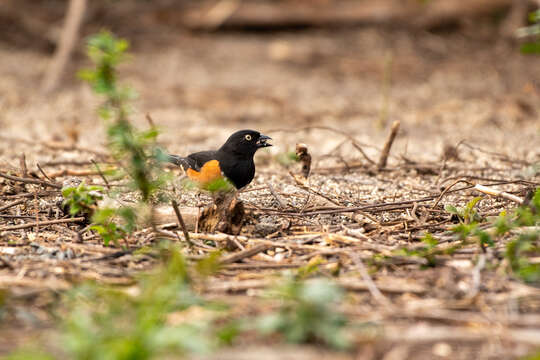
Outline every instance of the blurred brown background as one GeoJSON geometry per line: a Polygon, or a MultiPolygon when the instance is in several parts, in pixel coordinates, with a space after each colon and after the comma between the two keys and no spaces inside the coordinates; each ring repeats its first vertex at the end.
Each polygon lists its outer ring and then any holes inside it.
{"type": "MultiPolygon", "coordinates": [[[[381,141],[386,126],[396,119],[402,120],[401,151],[411,151],[419,156],[438,157],[444,144],[470,138],[509,150],[527,152],[538,136],[540,66],[536,55],[521,55],[515,30],[527,24],[527,14],[538,6],[533,0],[437,0],[427,1],[317,0],[249,1],[233,0],[197,1],[144,0],[36,1],[4,0],[0,5],[0,122],[4,133],[29,138],[48,138],[95,146],[101,130],[94,112],[97,100],[75,76],[77,70],[88,65],[84,52],[84,38],[104,27],[131,41],[133,61],[122,68],[122,75],[140,94],[134,119],[143,122],[145,113],[150,113],[158,124],[167,130],[161,139],[178,153],[217,142],[208,138],[210,133],[218,130],[223,138],[234,129],[248,127],[262,130],[311,127],[315,125],[337,127],[371,143],[381,141]],[[62,39],[72,42],[61,49],[62,39]]],[[[339,143],[323,132],[306,133],[304,141],[318,142],[322,153],[339,143]]],[[[285,133],[278,138],[284,147],[295,143],[297,135],[285,133]]]]}

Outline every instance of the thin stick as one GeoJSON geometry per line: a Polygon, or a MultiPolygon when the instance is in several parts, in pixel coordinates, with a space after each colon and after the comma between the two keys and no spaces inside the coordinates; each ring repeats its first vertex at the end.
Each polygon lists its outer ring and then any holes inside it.
{"type": "Polygon", "coordinates": [[[273,269],[296,268],[305,266],[309,263],[304,262],[300,263],[262,263],[259,262],[255,263],[248,263],[230,264],[223,267],[223,269],[230,270],[254,270],[273,269]]]}
{"type": "Polygon", "coordinates": [[[450,185],[444,189],[438,197],[434,204],[431,208],[433,209],[436,208],[440,201],[446,193],[448,193],[452,187],[459,183],[463,182],[468,184],[472,184],[470,182],[465,179],[461,178],[455,181],[450,185]]]}
{"type": "Polygon", "coordinates": [[[108,190],[111,190],[111,187],[108,181],[104,175],[96,161],[93,159],[91,159],[92,164],[95,166],[100,176],[103,180],[108,190]]]}
{"type": "Polygon", "coordinates": [[[85,160],[81,161],[75,160],[59,160],[55,161],[48,161],[43,163],[42,166],[47,167],[57,166],[62,165],[67,165],[80,166],[91,165],[92,163],[91,161],[87,161],[85,160]]]}
{"type": "Polygon", "coordinates": [[[204,28],[208,30],[214,30],[221,26],[232,14],[234,14],[241,4],[243,2],[240,0],[220,0],[211,7],[206,13],[202,19],[202,23],[204,28]]]}
{"type": "Polygon", "coordinates": [[[22,177],[24,178],[28,177],[28,171],[27,167],[25,154],[23,153],[20,158],[20,165],[22,173],[22,177]]]}
{"type": "Polygon", "coordinates": [[[461,140],[456,146],[456,151],[458,147],[462,145],[471,149],[474,150],[497,157],[503,161],[511,163],[519,163],[525,165],[531,165],[531,163],[527,161],[524,160],[511,158],[507,155],[482,149],[482,148],[469,144],[464,140],[461,140]]]}
{"type": "Polygon", "coordinates": [[[155,124],[153,120],[153,119],[150,114],[147,113],[145,117],[148,122],[150,126],[150,127],[155,128],[155,124]]]}
{"type": "Polygon", "coordinates": [[[40,219],[39,218],[39,204],[37,194],[37,192],[35,192],[34,200],[35,212],[35,230],[34,230],[37,235],[39,232],[40,219]]]}
{"type": "Polygon", "coordinates": [[[38,169],[44,177],[50,181],[53,181],[45,172],[42,168],[39,163],[35,164],[37,165],[38,169]]]}
{"type": "Polygon", "coordinates": [[[34,216],[24,215],[8,215],[0,214],[0,218],[7,219],[32,219],[36,218],[34,216]]]}
{"type": "Polygon", "coordinates": [[[75,218],[60,219],[44,221],[24,224],[10,226],[0,227],[0,231],[9,231],[13,230],[24,229],[39,225],[40,226],[56,224],[77,222],[85,220],[85,218],[83,217],[77,217],[75,218]]]}
{"type": "Polygon", "coordinates": [[[1,207],[0,208],[0,212],[8,209],[12,207],[20,204],[25,202],[25,199],[22,199],[9,203],[1,207]]]}
{"type": "Polygon", "coordinates": [[[200,205],[197,209],[197,216],[195,225],[195,229],[194,232],[197,233],[198,233],[199,224],[199,220],[201,215],[201,209],[200,205]]]}
{"type": "Polygon", "coordinates": [[[467,298],[473,298],[478,294],[481,282],[481,271],[484,269],[486,261],[485,254],[480,254],[476,265],[473,269],[472,276],[472,286],[467,298]]]}
{"type": "Polygon", "coordinates": [[[107,153],[94,149],[87,148],[78,146],[72,143],[67,144],[58,142],[44,141],[29,140],[24,138],[12,137],[5,136],[0,134],[0,139],[5,141],[35,145],[36,143],[47,148],[55,150],[77,151],[84,152],[88,152],[100,157],[105,158],[111,158],[107,153]]]}
{"type": "Polygon", "coordinates": [[[387,163],[388,156],[393,143],[398,132],[400,127],[400,122],[401,121],[397,120],[392,124],[390,133],[386,141],[381,154],[380,159],[379,157],[378,168],[379,170],[385,168],[387,163]]]}
{"type": "Polygon", "coordinates": [[[273,196],[276,201],[277,201],[279,208],[283,209],[285,206],[281,199],[281,198],[275,191],[273,187],[270,183],[267,183],[267,186],[270,192],[273,196]]]}
{"type": "Polygon", "coordinates": [[[361,259],[357,254],[353,254],[347,253],[347,254],[355,264],[360,272],[360,274],[365,282],[368,288],[368,290],[376,301],[382,305],[386,307],[392,307],[392,303],[382,294],[373,281],[367,270],[364,265],[361,259]]]}
{"type": "Polygon", "coordinates": [[[30,184],[34,184],[52,187],[57,189],[61,189],[62,187],[61,185],[54,183],[41,180],[28,178],[28,179],[15,176],[8,175],[0,172],[0,177],[2,177],[13,181],[30,184]]]}
{"type": "Polygon", "coordinates": [[[222,264],[230,264],[236,262],[245,258],[251,257],[272,247],[270,244],[264,243],[263,244],[259,244],[250,248],[236,253],[231,255],[224,258],[219,262],[222,264]]]}
{"type": "Polygon", "coordinates": [[[293,129],[279,128],[267,130],[266,129],[265,133],[280,132],[285,132],[289,133],[302,131],[319,130],[323,130],[332,132],[337,133],[349,139],[353,142],[360,144],[365,147],[370,147],[379,150],[379,148],[373,145],[363,144],[355,139],[348,131],[341,130],[326,126],[307,126],[303,127],[296,127],[293,129]]]}
{"type": "Polygon", "coordinates": [[[1,257],[0,258],[0,264],[4,264],[3,265],[11,270],[14,270],[14,266],[9,262],[1,257]]]}
{"type": "Polygon", "coordinates": [[[245,248],[238,240],[239,239],[233,238],[232,241],[237,247],[239,249],[244,252],[245,248]]]}
{"type": "Polygon", "coordinates": [[[517,203],[521,205],[524,201],[523,199],[512,194],[491,188],[484,186],[485,185],[476,184],[474,188],[476,190],[483,193],[497,197],[501,197],[506,199],[517,203]]]}
{"type": "Polygon", "coordinates": [[[433,200],[436,197],[432,196],[423,198],[389,203],[376,204],[357,207],[346,207],[333,209],[323,210],[304,212],[289,212],[270,209],[265,209],[265,211],[271,213],[279,215],[300,216],[308,216],[326,214],[332,214],[352,212],[362,211],[377,212],[395,210],[412,207],[415,202],[425,202],[433,200]]]}
{"type": "Polygon", "coordinates": [[[85,169],[81,170],[66,169],[62,169],[62,170],[57,171],[49,175],[50,178],[55,178],[69,176],[75,176],[79,177],[86,176],[92,176],[99,175],[99,171],[85,169]]]}
{"type": "MultiPolygon", "coordinates": [[[[0,198],[7,200],[10,199],[26,198],[30,198],[35,196],[35,193],[20,193],[20,194],[0,196],[0,198]]],[[[57,191],[53,190],[49,190],[51,191],[42,191],[38,193],[37,194],[38,197],[43,197],[52,195],[57,194],[57,191]]]]}
{"type": "Polygon", "coordinates": [[[87,2],[86,0],[71,0],[69,3],[64,25],[62,31],[60,40],[50,66],[47,70],[42,85],[43,92],[47,93],[55,89],[70,58],[72,51],[75,46],[78,36],[79,29],[83,20],[84,14],[86,8],[87,2]]]}
{"type": "Polygon", "coordinates": [[[82,259],[81,262],[91,262],[109,260],[116,259],[124,256],[132,254],[135,249],[130,249],[126,250],[122,250],[107,254],[98,257],[82,259]]]}
{"type": "Polygon", "coordinates": [[[172,200],[171,203],[177,218],[180,226],[182,230],[187,243],[190,247],[194,246],[190,239],[185,223],[181,214],[179,210],[177,202],[174,200],[172,200]]]}
{"type": "Polygon", "coordinates": [[[373,165],[377,165],[376,164],[371,158],[370,159],[361,147],[356,142],[352,141],[353,148],[354,147],[355,147],[369,163],[373,165]]]}

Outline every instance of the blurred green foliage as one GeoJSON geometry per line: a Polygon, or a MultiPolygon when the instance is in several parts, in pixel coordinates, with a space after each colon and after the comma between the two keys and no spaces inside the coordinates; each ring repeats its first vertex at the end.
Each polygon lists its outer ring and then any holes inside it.
{"type": "Polygon", "coordinates": [[[129,58],[127,52],[129,45],[126,40],[117,38],[106,30],[90,37],[87,43],[87,55],[95,64],[94,68],[81,70],[78,75],[90,84],[96,94],[103,96],[104,100],[98,111],[107,128],[107,144],[111,154],[121,170],[115,173],[115,177],[129,176],[131,189],[137,191],[141,201],[132,207],[124,204],[118,207],[106,207],[96,208],[96,197],[91,196],[95,191],[86,186],[64,189],[65,203],[70,205],[70,213],[74,215],[92,211],[92,229],[98,232],[106,245],[112,242],[118,245],[119,240],[127,236],[136,229],[138,221],[144,220],[138,214],[150,214],[149,222],[153,221],[151,200],[163,187],[170,178],[162,169],[161,163],[167,161],[167,155],[156,144],[158,129],[152,125],[148,130],[139,130],[130,122],[128,117],[131,111],[130,103],[136,96],[132,89],[118,84],[117,67],[129,58]]]}
{"type": "Polygon", "coordinates": [[[70,187],[62,189],[62,195],[64,199],[63,205],[68,207],[70,215],[73,216],[79,215],[92,216],[96,208],[98,200],[103,199],[103,188],[100,186],[88,186],[83,182],[76,187],[70,187]]]}
{"type": "Polygon", "coordinates": [[[540,9],[529,14],[529,19],[530,25],[526,27],[522,28],[518,30],[518,37],[524,37],[532,39],[521,45],[521,52],[525,54],[540,54],[540,9]]]}
{"type": "Polygon", "coordinates": [[[288,167],[295,163],[299,162],[299,158],[295,151],[291,149],[291,151],[282,152],[277,154],[275,157],[276,161],[280,164],[285,167],[288,167]]]}
{"type": "Polygon", "coordinates": [[[186,311],[192,306],[204,304],[202,300],[194,294],[190,287],[190,280],[185,261],[176,248],[171,245],[161,250],[167,252],[167,261],[154,273],[143,275],[135,285],[128,289],[108,287],[89,283],[81,286],[69,293],[67,298],[68,312],[64,326],[66,350],[76,359],[146,359],[157,358],[165,352],[181,354],[190,352],[203,353],[209,351],[214,345],[209,324],[203,321],[192,322],[188,320],[172,324],[168,319],[171,313],[186,311]]]}
{"type": "MultiPolygon", "coordinates": [[[[484,250],[486,246],[494,247],[499,239],[504,236],[511,236],[506,246],[505,256],[509,264],[509,272],[515,277],[525,282],[536,284],[540,283],[540,264],[531,262],[530,258],[540,255],[540,187],[534,193],[530,202],[519,207],[509,215],[506,211],[502,211],[495,219],[487,220],[481,217],[475,207],[482,198],[474,198],[463,207],[456,207],[452,205],[445,205],[446,211],[458,217],[460,223],[451,229],[458,237],[459,241],[452,246],[441,249],[437,248],[438,243],[437,239],[428,233],[420,240],[426,245],[422,246],[416,246],[412,249],[402,248],[397,251],[398,255],[410,256],[424,258],[429,266],[436,266],[436,256],[450,254],[474,241],[484,250]]],[[[373,264],[378,265],[385,262],[385,258],[373,258],[373,264]]]]}
{"type": "Polygon", "coordinates": [[[350,343],[345,330],[347,323],[346,318],[336,308],[343,299],[344,295],[343,290],[330,280],[323,278],[318,278],[308,281],[299,277],[289,276],[284,282],[280,283],[268,293],[268,297],[280,300],[281,306],[277,311],[260,317],[257,322],[257,329],[263,334],[281,334],[288,342],[297,343],[321,343],[339,349],[345,349],[349,347],[350,343]]]}

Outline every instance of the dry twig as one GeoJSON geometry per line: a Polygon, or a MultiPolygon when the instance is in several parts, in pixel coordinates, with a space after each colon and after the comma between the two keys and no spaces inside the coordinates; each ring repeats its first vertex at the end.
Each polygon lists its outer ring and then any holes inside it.
{"type": "Polygon", "coordinates": [[[23,178],[15,176],[8,175],[0,172],[0,177],[6,178],[6,179],[18,182],[29,184],[34,184],[46,186],[55,188],[56,189],[61,189],[62,187],[61,185],[54,183],[41,180],[37,179],[27,178],[23,178]]]}
{"type": "Polygon", "coordinates": [[[45,92],[49,92],[55,89],[69,60],[72,51],[76,43],[79,29],[83,19],[84,14],[87,4],[87,0],[71,0],[69,3],[64,25],[60,40],[50,66],[45,75],[42,85],[42,90],[45,92]]]}
{"type": "Polygon", "coordinates": [[[78,217],[74,218],[60,219],[55,220],[39,221],[33,223],[29,223],[9,226],[0,227],[0,231],[8,231],[22,229],[30,228],[36,226],[52,225],[53,224],[68,223],[77,222],[85,220],[85,218],[83,217],[78,217]]]}
{"type": "Polygon", "coordinates": [[[175,200],[172,200],[172,206],[174,210],[176,216],[178,220],[180,226],[182,230],[187,243],[190,247],[194,246],[190,239],[186,226],[181,213],[175,200]]]}
{"type": "Polygon", "coordinates": [[[223,264],[230,264],[255,255],[261,252],[268,250],[271,246],[271,245],[264,243],[263,244],[259,244],[250,248],[233,254],[221,259],[220,263],[223,264]]]}
{"type": "Polygon", "coordinates": [[[369,291],[375,300],[379,303],[387,308],[391,308],[393,306],[391,302],[382,294],[373,281],[362,261],[360,257],[356,254],[348,253],[348,255],[355,264],[359,271],[362,278],[367,285],[369,291]]]}
{"type": "Polygon", "coordinates": [[[397,134],[399,130],[400,125],[400,121],[396,119],[391,126],[391,130],[384,145],[378,164],[378,169],[380,170],[386,167],[388,156],[393,143],[397,134]]]}
{"type": "Polygon", "coordinates": [[[498,190],[478,184],[474,185],[474,189],[480,192],[490,195],[498,197],[501,197],[514,202],[518,203],[519,205],[523,204],[524,200],[521,198],[512,194],[498,190]]]}
{"type": "Polygon", "coordinates": [[[24,203],[26,201],[23,199],[19,199],[21,200],[18,200],[0,207],[0,212],[8,209],[14,206],[24,203]]]}
{"type": "Polygon", "coordinates": [[[111,187],[108,181],[103,173],[100,168],[97,162],[93,159],[91,159],[92,164],[94,165],[98,173],[104,182],[108,190],[111,190],[111,187]]]}

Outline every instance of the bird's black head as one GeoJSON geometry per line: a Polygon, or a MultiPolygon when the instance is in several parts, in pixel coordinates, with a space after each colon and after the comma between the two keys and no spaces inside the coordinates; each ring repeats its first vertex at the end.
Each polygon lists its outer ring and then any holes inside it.
{"type": "Polygon", "coordinates": [[[222,151],[235,154],[240,155],[247,157],[252,157],[259,148],[268,147],[273,145],[267,141],[272,139],[265,135],[261,134],[257,131],[251,130],[241,130],[232,134],[225,143],[219,150],[222,151]]]}

